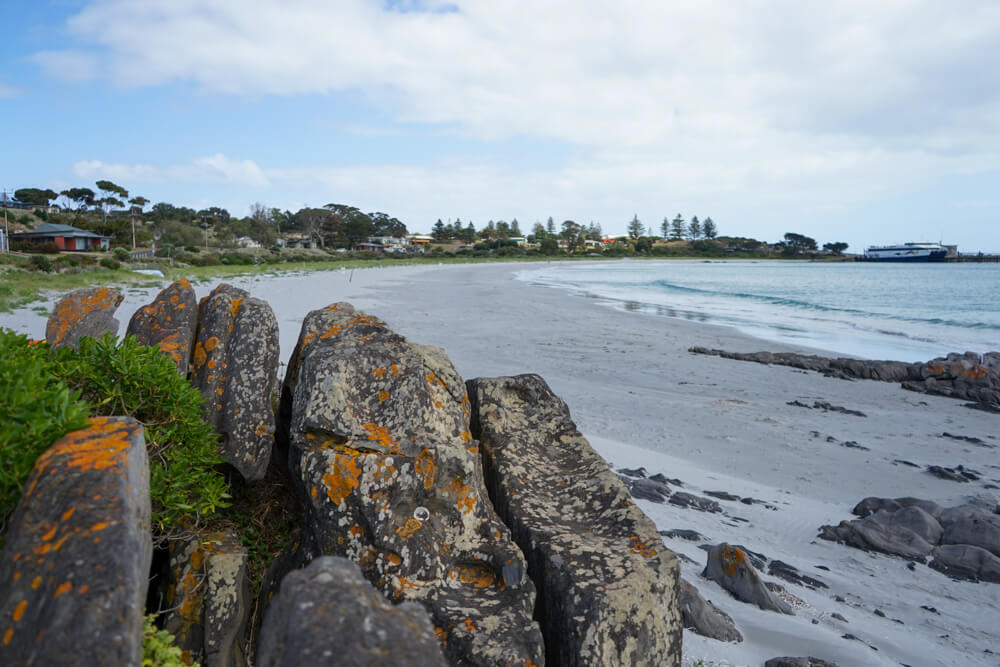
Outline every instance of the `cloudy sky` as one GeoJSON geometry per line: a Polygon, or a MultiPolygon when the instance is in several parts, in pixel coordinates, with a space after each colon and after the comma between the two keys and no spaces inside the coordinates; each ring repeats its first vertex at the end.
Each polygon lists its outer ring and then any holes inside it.
{"type": "Polygon", "coordinates": [[[658,229],[663,217],[712,217],[721,233],[775,241],[791,231],[861,249],[871,243],[940,239],[968,250],[1000,251],[1000,3],[995,0],[702,0],[682,3],[665,0],[453,0],[4,0],[0,5],[4,37],[0,45],[0,110],[5,148],[0,166],[0,188],[88,186],[107,178],[148,199],[199,208],[216,204],[244,216],[255,201],[289,210],[338,202],[397,216],[413,231],[427,231],[436,219],[495,220],[599,222],[608,233],[622,233],[633,215],[658,229]]]}

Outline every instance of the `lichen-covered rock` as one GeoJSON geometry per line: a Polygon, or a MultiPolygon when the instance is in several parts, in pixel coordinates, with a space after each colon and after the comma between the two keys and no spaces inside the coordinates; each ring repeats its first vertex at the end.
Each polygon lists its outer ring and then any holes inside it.
{"type": "Polygon", "coordinates": [[[709,548],[707,563],[702,576],[718,583],[738,600],[755,605],[765,610],[769,610],[791,615],[795,613],[790,606],[771,592],[754,569],[743,550],[724,543],[709,548]]]}
{"type": "Polygon", "coordinates": [[[269,606],[261,631],[255,663],[258,667],[347,666],[383,665],[389,667],[430,667],[446,665],[430,619],[425,609],[417,603],[405,602],[394,606],[364,578],[356,564],[344,558],[325,556],[313,560],[305,569],[292,571],[282,580],[279,592],[269,606]]]}
{"type": "Polygon", "coordinates": [[[730,642],[743,642],[743,635],[737,630],[731,617],[713,604],[702,597],[697,589],[687,581],[681,578],[681,609],[684,627],[700,635],[721,641],[730,642]]]}
{"type": "Polygon", "coordinates": [[[287,371],[282,396],[279,442],[304,504],[303,548],[309,557],[325,554],[346,557],[359,565],[365,577],[391,599],[420,601],[431,614],[438,638],[451,664],[492,665],[538,663],[543,653],[540,632],[531,617],[535,590],[526,575],[524,558],[490,505],[483,483],[479,448],[469,432],[469,406],[464,384],[441,349],[412,344],[375,318],[340,303],[307,315],[287,371]]]}
{"type": "Polygon", "coordinates": [[[94,417],[87,428],[68,434],[38,458],[12,520],[0,558],[0,665],[41,665],[78,664],[84,658],[94,664],[137,665],[141,663],[143,620],[152,548],[150,525],[149,475],[142,427],[130,418],[94,417]]]}
{"type": "Polygon", "coordinates": [[[210,533],[172,544],[170,558],[171,583],[166,598],[170,611],[165,615],[164,628],[173,634],[185,660],[198,662],[206,667],[243,667],[246,663],[244,638],[250,603],[247,573],[247,552],[236,537],[227,533],[210,533]]]}
{"type": "Polygon", "coordinates": [[[635,506],[624,485],[578,431],[565,404],[537,374],[505,378],[478,378],[467,383],[473,403],[473,429],[482,443],[491,498],[528,559],[530,573],[540,596],[536,613],[541,622],[546,644],[546,662],[557,665],[680,665],[682,625],[679,603],[679,564],[676,556],[665,547],[652,521],[635,506]]]}
{"type": "Polygon", "coordinates": [[[186,278],[173,283],[159,293],[152,303],[137,310],[133,315],[128,325],[126,334],[135,336],[141,344],[156,347],[173,360],[181,376],[186,377],[193,348],[198,318],[198,306],[194,290],[186,278]]]}
{"type": "Polygon", "coordinates": [[[206,418],[220,436],[220,453],[248,482],[264,478],[273,445],[275,425],[272,396],[276,388],[279,350],[277,321],[271,308],[266,302],[249,296],[247,292],[222,283],[203,299],[199,307],[199,326],[192,359],[191,381],[207,399],[206,418]]]}
{"type": "Polygon", "coordinates": [[[102,287],[76,290],[62,298],[57,304],[47,322],[46,329],[46,340],[54,348],[67,346],[74,347],[82,337],[98,338],[107,333],[117,334],[120,322],[114,318],[114,313],[124,297],[118,290],[102,287]]]}

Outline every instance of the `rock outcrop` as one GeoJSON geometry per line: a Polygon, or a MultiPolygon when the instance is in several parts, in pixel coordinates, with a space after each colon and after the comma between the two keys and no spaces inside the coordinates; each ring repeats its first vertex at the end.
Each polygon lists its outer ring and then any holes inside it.
{"type": "Polygon", "coordinates": [[[997,566],[1000,562],[1000,516],[973,505],[942,508],[933,502],[914,498],[884,499],[886,498],[865,498],[854,509],[854,513],[863,518],[820,527],[819,537],[869,551],[876,551],[922,562],[932,555],[935,561],[930,566],[951,576],[984,581],[996,581],[997,566]]]}
{"type": "Polygon", "coordinates": [[[694,586],[682,578],[681,583],[681,609],[684,628],[689,629],[697,634],[721,641],[730,642],[743,642],[743,636],[737,629],[731,617],[712,603],[705,600],[694,586]]]}
{"type": "Polygon", "coordinates": [[[654,524],[633,504],[624,485],[578,431],[565,404],[537,374],[512,377],[475,379],[467,383],[473,407],[473,431],[482,444],[490,496],[528,559],[529,571],[540,594],[536,613],[546,640],[546,663],[555,665],[642,664],[678,665],[681,657],[681,629],[677,557],[664,546],[654,524]]]}
{"type": "Polygon", "coordinates": [[[120,322],[114,318],[114,313],[124,297],[119,291],[103,287],[74,290],[59,301],[48,319],[46,327],[46,341],[54,348],[76,346],[81,338],[86,337],[98,338],[107,333],[117,334],[120,322]]]}
{"type": "Polygon", "coordinates": [[[191,381],[207,399],[206,417],[220,436],[222,455],[248,482],[264,478],[273,444],[275,425],[272,397],[276,389],[279,348],[277,321],[269,304],[229,285],[221,284],[202,300],[199,306],[199,326],[192,359],[191,381]]]}
{"type": "Polygon", "coordinates": [[[837,664],[813,657],[781,657],[771,658],[765,662],[764,667],[837,667],[837,664]]]}
{"type": "Polygon", "coordinates": [[[269,606],[261,632],[255,663],[258,667],[290,667],[304,665],[319,667],[339,665],[359,666],[368,665],[431,667],[446,665],[430,619],[425,609],[417,603],[405,602],[394,606],[364,578],[356,564],[344,558],[325,556],[313,560],[305,569],[293,571],[282,580],[280,590],[269,606]]]}
{"type": "Polygon", "coordinates": [[[173,283],[159,293],[152,303],[137,310],[133,315],[128,325],[126,335],[134,335],[141,345],[155,346],[174,361],[182,378],[187,377],[198,321],[198,306],[194,290],[186,278],[173,283]]]}
{"type": "Polygon", "coordinates": [[[171,581],[166,600],[170,610],[164,616],[164,628],[173,634],[185,660],[209,667],[243,667],[247,664],[244,637],[250,606],[249,587],[247,577],[247,553],[236,536],[228,533],[206,533],[171,545],[170,565],[171,581]]]}
{"type": "Polygon", "coordinates": [[[0,598],[0,665],[32,665],[78,664],[83,657],[94,664],[137,665],[141,663],[144,609],[152,551],[150,527],[149,475],[143,428],[131,418],[93,418],[87,428],[69,434],[53,445],[37,460],[11,522],[0,558],[0,581],[4,582],[0,598]]]}
{"type": "Polygon", "coordinates": [[[535,593],[522,555],[491,506],[483,484],[479,447],[469,431],[469,404],[463,382],[442,350],[410,343],[374,317],[356,311],[348,304],[341,303],[309,313],[304,322],[282,389],[279,443],[304,505],[303,548],[309,558],[321,555],[345,556],[359,565],[365,577],[393,601],[418,601],[430,612],[438,638],[451,664],[476,665],[539,662],[544,654],[540,632],[532,617],[535,593]]]}
{"type": "Polygon", "coordinates": [[[742,549],[723,543],[709,548],[707,563],[702,575],[708,579],[718,583],[740,601],[756,605],[762,609],[791,615],[795,613],[790,606],[771,592],[750,563],[746,554],[742,549]]]}
{"type": "Polygon", "coordinates": [[[971,401],[972,406],[991,411],[1000,411],[1000,352],[991,352],[981,355],[971,352],[955,353],[923,363],[911,363],[824,357],[794,353],[772,353],[768,352],[740,353],[693,346],[689,351],[694,353],[765,364],[781,365],[820,372],[827,376],[845,379],[867,379],[901,383],[904,388],[923,393],[945,396],[971,401]]]}

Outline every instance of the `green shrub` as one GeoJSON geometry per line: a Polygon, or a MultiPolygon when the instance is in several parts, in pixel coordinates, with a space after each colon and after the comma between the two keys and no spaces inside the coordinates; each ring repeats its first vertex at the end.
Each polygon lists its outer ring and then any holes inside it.
{"type": "MultiPolygon", "coordinates": [[[[184,661],[181,649],[176,646],[176,637],[167,631],[155,627],[155,614],[146,615],[143,631],[143,650],[142,663],[143,667],[183,667],[190,664],[184,661]]],[[[193,667],[197,667],[199,663],[190,663],[193,667]]]]}
{"type": "Polygon", "coordinates": [[[84,427],[89,413],[88,406],[80,400],[80,391],[70,391],[68,386],[53,376],[48,348],[46,344],[36,344],[27,337],[5,329],[0,329],[0,525],[5,525],[7,516],[13,511],[26,481],[37,458],[56,440],[68,432],[84,427]]]}
{"type": "Polygon", "coordinates": [[[130,415],[144,424],[147,449],[149,453],[154,532],[161,538],[167,538],[183,529],[193,527],[200,519],[227,505],[227,488],[224,477],[216,468],[223,462],[218,452],[217,436],[203,418],[201,393],[177,373],[174,363],[157,348],[140,345],[134,337],[128,336],[118,346],[110,334],[100,339],[84,338],[77,349],[62,348],[53,355],[54,373],[90,403],[93,415],[130,415]]]}
{"type": "Polygon", "coordinates": [[[108,257],[104,257],[99,260],[99,263],[102,267],[113,270],[118,270],[121,266],[120,262],[115,259],[108,257]]]}
{"type": "Polygon", "coordinates": [[[129,261],[131,258],[131,254],[126,248],[122,247],[116,247],[112,252],[114,258],[121,262],[129,261]]]}
{"type": "Polygon", "coordinates": [[[53,271],[52,261],[44,255],[33,255],[30,259],[30,265],[33,270],[45,272],[47,273],[53,271]]]}

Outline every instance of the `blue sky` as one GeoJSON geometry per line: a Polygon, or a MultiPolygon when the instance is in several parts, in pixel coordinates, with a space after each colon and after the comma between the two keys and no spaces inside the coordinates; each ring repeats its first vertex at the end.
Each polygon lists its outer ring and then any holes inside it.
{"type": "Polygon", "coordinates": [[[0,169],[0,188],[89,186],[105,178],[149,199],[200,208],[217,204],[244,216],[255,201],[287,210],[338,202],[397,216],[413,231],[427,231],[437,218],[486,221],[517,218],[524,229],[549,217],[599,223],[607,233],[622,233],[633,215],[658,228],[663,217],[712,217],[721,233],[775,241],[789,230],[861,250],[867,244],[938,239],[969,251],[1000,251],[1000,5],[992,0],[951,3],[917,0],[801,2],[797,0],[608,3],[595,0],[522,1],[230,0],[7,0],[0,5],[5,38],[0,44],[0,110],[6,147],[0,169]]]}

